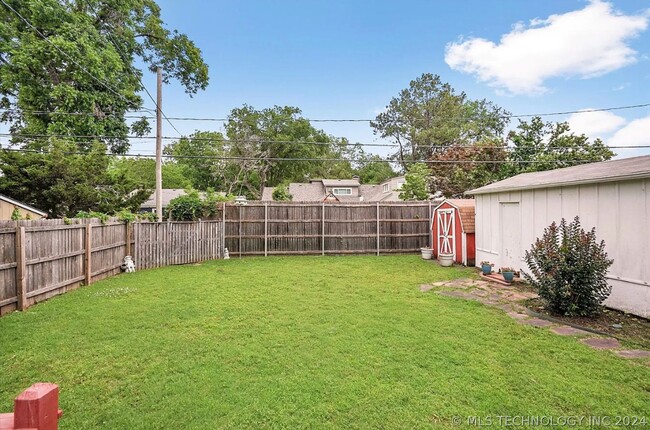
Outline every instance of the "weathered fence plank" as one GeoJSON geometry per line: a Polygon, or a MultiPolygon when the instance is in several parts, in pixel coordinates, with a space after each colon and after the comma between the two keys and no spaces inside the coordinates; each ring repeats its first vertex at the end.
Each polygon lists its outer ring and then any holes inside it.
{"type": "Polygon", "coordinates": [[[384,252],[413,252],[430,245],[430,202],[382,203],[306,203],[284,202],[249,202],[247,206],[226,205],[222,207],[220,216],[224,233],[225,246],[232,255],[247,255],[326,254],[373,253],[378,255],[384,252]]]}

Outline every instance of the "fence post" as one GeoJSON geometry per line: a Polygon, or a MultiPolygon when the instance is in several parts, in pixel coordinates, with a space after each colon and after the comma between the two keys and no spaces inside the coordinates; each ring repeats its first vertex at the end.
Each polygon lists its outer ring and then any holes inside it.
{"type": "Polygon", "coordinates": [[[131,223],[129,222],[125,222],[126,234],[125,233],[126,240],[125,255],[127,256],[131,256],[131,223]]]}
{"type": "Polygon", "coordinates": [[[84,262],[85,282],[86,287],[91,284],[91,279],[92,273],[91,269],[92,261],[92,225],[89,220],[85,227],[85,258],[84,262]]]}
{"type": "Polygon", "coordinates": [[[221,227],[222,237],[221,236],[222,244],[221,251],[223,257],[223,253],[225,253],[226,235],[226,202],[222,202],[222,223],[221,227]]]}
{"type": "Polygon", "coordinates": [[[268,256],[268,203],[263,204],[265,208],[264,221],[264,257],[268,256]]]}
{"type": "Polygon", "coordinates": [[[17,304],[17,309],[21,311],[27,308],[26,285],[26,268],[25,235],[25,227],[21,226],[16,227],[16,237],[15,241],[16,247],[15,251],[16,255],[16,282],[17,304]]]}
{"type": "Polygon", "coordinates": [[[322,205],[321,222],[321,236],[322,254],[324,257],[325,253],[325,204],[323,201],[322,205]]]}
{"type": "Polygon", "coordinates": [[[376,242],[377,250],[376,252],[378,257],[380,254],[380,204],[381,203],[377,202],[376,213],[376,221],[377,219],[376,228],[376,242]]]}
{"type": "Polygon", "coordinates": [[[432,223],[433,219],[432,206],[430,199],[428,202],[428,209],[429,221],[428,225],[429,237],[429,246],[432,250],[433,248],[433,238],[432,223]]]}

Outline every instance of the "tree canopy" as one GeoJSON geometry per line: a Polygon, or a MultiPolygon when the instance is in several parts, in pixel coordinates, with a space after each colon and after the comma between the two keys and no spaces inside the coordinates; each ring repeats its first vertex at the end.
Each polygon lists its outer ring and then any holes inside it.
{"type": "Polygon", "coordinates": [[[391,99],[385,111],[379,114],[371,124],[375,133],[396,143],[399,149],[393,156],[405,169],[409,161],[426,160],[443,151],[453,145],[472,144],[501,137],[508,123],[507,111],[486,100],[470,100],[464,92],[457,93],[449,84],[442,81],[438,75],[426,73],[409,83],[409,87],[401,91],[398,96],[391,99]]]}
{"type": "MultiPolygon", "coordinates": [[[[0,5],[0,107],[4,109],[2,121],[10,124],[14,141],[25,145],[43,147],[44,141],[27,137],[59,135],[93,136],[76,140],[79,149],[88,150],[94,140],[102,141],[113,153],[124,153],[129,146],[127,137],[130,131],[125,116],[126,112],[140,110],[143,106],[141,77],[143,72],[135,66],[141,63],[153,71],[161,65],[165,82],[174,79],[180,82],[190,95],[208,86],[208,68],[201,57],[201,52],[186,35],[166,28],[161,18],[159,6],[152,0],[79,0],[75,1],[43,0],[8,0],[9,7],[0,5]]],[[[139,121],[130,130],[141,135],[149,128],[139,121]]]]}

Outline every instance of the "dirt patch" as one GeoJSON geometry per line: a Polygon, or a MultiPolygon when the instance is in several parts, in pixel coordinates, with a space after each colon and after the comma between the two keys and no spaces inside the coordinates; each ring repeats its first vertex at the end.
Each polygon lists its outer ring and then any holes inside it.
{"type": "Polygon", "coordinates": [[[566,323],[588,328],[606,333],[617,338],[640,346],[646,349],[650,349],[650,320],[630,314],[616,310],[605,308],[598,314],[593,317],[569,317],[556,315],[548,311],[544,306],[543,302],[538,298],[533,298],[525,302],[526,307],[538,313],[546,315],[566,323]]]}

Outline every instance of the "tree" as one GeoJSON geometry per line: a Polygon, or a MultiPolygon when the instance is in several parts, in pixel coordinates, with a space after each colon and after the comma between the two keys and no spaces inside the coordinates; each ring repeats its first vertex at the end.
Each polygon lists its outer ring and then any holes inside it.
{"type": "Polygon", "coordinates": [[[542,121],[541,117],[533,117],[530,122],[520,121],[517,129],[510,132],[508,138],[510,149],[505,175],[511,176],[521,173],[548,170],[592,162],[605,161],[611,159],[615,154],[598,139],[591,142],[585,134],[577,135],[571,132],[569,124],[565,122],[555,123],[542,121]]]}
{"type": "MultiPolygon", "coordinates": [[[[165,83],[174,78],[179,81],[190,96],[208,85],[208,69],[201,57],[201,52],[185,34],[166,29],[161,18],[160,9],[154,0],[82,0],[73,2],[54,0],[27,1],[11,0],[0,8],[0,108],[11,109],[3,113],[1,120],[10,124],[15,143],[39,147],[43,144],[28,138],[24,135],[64,135],[97,136],[114,154],[127,151],[129,127],[125,124],[126,111],[142,109],[143,98],[137,93],[144,89],[141,81],[142,71],[135,66],[141,63],[154,72],[157,66],[163,67],[165,83]],[[77,111],[81,115],[66,115],[77,111]]],[[[146,120],[134,123],[131,131],[139,135],[148,131],[146,120]]],[[[78,149],[89,150],[93,144],[92,139],[85,138],[77,141],[78,149]]]]}
{"type": "Polygon", "coordinates": [[[151,190],[143,189],[128,176],[123,174],[110,175],[108,171],[110,157],[105,154],[106,148],[103,144],[95,143],[87,153],[76,153],[76,143],[54,140],[47,153],[20,153],[0,150],[3,162],[3,175],[0,179],[0,193],[6,194],[47,211],[51,217],[71,216],[80,211],[93,211],[113,213],[123,208],[137,210],[150,194],[151,190]]]}
{"type": "Polygon", "coordinates": [[[505,145],[497,141],[465,146],[453,146],[435,155],[431,159],[432,180],[431,181],[432,189],[441,193],[446,197],[464,198],[467,191],[483,186],[501,179],[503,175],[503,164],[506,160],[508,155],[505,145]]]}
{"type": "Polygon", "coordinates": [[[318,161],[313,161],[325,156],[331,143],[331,138],[324,131],[315,129],[308,120],[300,116],[301,112],[298,108],[277,106],[260,110],[245,105],[231,111],[225,126],[230,146],[229,154],[237,159],[230,164],[225,182],[227,193],[243,190],[252,198],[260,198],[264,186],[275,186],[283,182],[298,182],[306,180],[318,161]]]}
{"type": "Polygon", "coordinates": [[[190,182],[193,188],[204,191],[210,188],[223,189],[225,184],[224,175],[228,162],[225,158],[228,154],[228,148],[222,133],[211,131],[197,131],[188,137],[184,137],[164,148],[164,153],[173,156],[176,164],[181,167],[186,177],[190,182]]]}
{"type": "Polygon", "coordinates": [[[398,197],[403,200],[428,200],[429,196],[429,181],[430,171],[425,163],[416,163],[411,166],[405,176],[405,182],[402,186],[401,190],[398,197]]]}
{"type": "MultiPolygon", "coordinates": [[[[148,158],[137,158],[119,158],[113,159],[109,166],[109,174],[115,177],[127,177],[128,181],[138,185],[141,189],[155,189],[155,160],[148,158]]],[[[184,166],[174,162],[163,162],[162,167],[162,188],[180,189],[192,188],[192,183],[187,177],[184,166]]]]}
{"type": "Polygon", "coordinates": [[[361,156],[357,160],[358,167],[355,171],[356,175],[358,175],[362,184],[379,184],[397,175],[390,164],[384,161],[379,155],[362,152],[361,156]]]}
{"type": "Polygon", "coordinates": [[[469,144],[486,140],[492,140],[502,135],[508,122],[507,112],[487,100],[469,100],[464,92],[458,93],[447,83],[442,82],[439,76],[426,73],[410,82],[409,88],[402,90],[399,95],[391,100],[385,112],[379,114],[371,124],[374,132],[384,138],[390,138],[399,146],[399,150],[393,156],[405,169],[409,161],[428,159],[437,153],[452,145],[469,144]]]}

